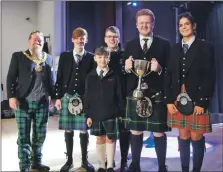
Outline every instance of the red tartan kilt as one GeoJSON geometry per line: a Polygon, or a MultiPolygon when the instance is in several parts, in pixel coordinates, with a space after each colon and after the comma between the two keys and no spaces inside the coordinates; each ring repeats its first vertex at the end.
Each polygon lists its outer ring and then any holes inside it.
{"type": "Polygon", "coordinates": [[[212,131],[210,118],[210,114],[207,110],[204,114],[200,115],[192,114],[188,116],[185,116],[178,112],[176,114],[172,115],[169,113],[168,114],[168,126],[172,128],[187,129],[188,129],[193,132],[196,132],[201,134],[213,132],[212,131]]]}

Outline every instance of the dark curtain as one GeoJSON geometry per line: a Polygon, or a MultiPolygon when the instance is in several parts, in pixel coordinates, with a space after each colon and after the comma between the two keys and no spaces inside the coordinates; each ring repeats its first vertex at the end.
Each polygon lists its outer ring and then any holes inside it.
{"type": "Polygon", "coordinates": [[[216,3],[209,15],[206,25],[206,39],[210,41],[213,44],[215,52],[216,70],[216,75],[217,73],[216,80],[216,86],[214,96],[211,103],[211,107],[210,109],[212,113],[223,113],[223,3],[221,2],[216,3]]]}

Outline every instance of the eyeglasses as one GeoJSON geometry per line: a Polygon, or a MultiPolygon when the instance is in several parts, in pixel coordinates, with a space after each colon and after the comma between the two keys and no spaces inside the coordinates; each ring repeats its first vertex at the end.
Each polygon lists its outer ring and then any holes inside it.
{"type": "Polygon", "coordinates": [[[109,35],[104,37],[111,39],[109,38],[115,38],[113,39],[118,38],[120,37],[116,36],[113,36],[109,35]]]}

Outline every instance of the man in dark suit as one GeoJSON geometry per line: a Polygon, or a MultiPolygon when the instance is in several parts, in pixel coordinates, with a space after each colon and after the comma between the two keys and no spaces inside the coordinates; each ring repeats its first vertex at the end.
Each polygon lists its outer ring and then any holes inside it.
{"type": "Polygon", "coordinates": [[[167,123],[167,112],[166,107],[164,103],[164,93],[163,95],[164,83],[163,84],[167,61],[169,57],[170,46],[168,41],[160,37],[153,34],[153,30],[155,22],[155,17],[152,11],[148,9],[143,9],[138,11],[136,15],[136,25],[139,32],[139,37],[127,43],[125,50],[125,57],[128,58],[125,62],[125,70],[127,73],[126,78],[127,76],[127,96],[133,97],[133,92],[136,88],[138,83],[138,78],[130,71],[133,67],[133,60],[137,59],[146,60],[150,61],[151,63],[148,69],[151,73],[142,79],[142,83],[141,87],[143,87],[145,96],[151,99],[153,108],[152,116],[145,118],[139,117],[136,113],[136,104],[137,100],[133,99],[127,99],[126,125],[131,131],[131,139],[132,161],[128,171],[137,172],[141,171],[140,166],[140,159],[143,143],[143,131],[150,131],[154,132],[154,136],[155,148],[157,156],[159,168],[159,172],[165,172],[167,171],[165,163],[166,156],[167,138],[164,132],[169,130],[167,123]]]}
{"type": "Polygon", "coordinates": [[[81,108],[82,104],[78,104],[77,108],[78,114],[72,114],[69,110],[69,102],[71,98],[75,97],[75,99],[81,98],[77,101],[82,102],[83,100],[84,91],[85,85],[85,79],[88,73],[94,68],[94,64],[93,55],[85,50],[85,44],[87,43],[88,35],[86,30],[82,28],[77,28],[73,31],[72,38],[72,42],[74,43],[74,47],[73,51],[69,52],[63,52],[60,56],[55,89],[56,95],[56,101],[55,105],[58,110],[62,109],[61,110],[59,122],[59,129],[65,130],[65,138],[67,153],[68,161],[61,167],[60,171],[66,172],[70,170],[73,166],[73,156],[72,158],[73,150],[73,138],[74,134],[73,130],[80,130],[80,143],[82,155],[82,163],[81,167],[86,169],[88,171],[94,171],[93,167],[88,161],[87,150],[89,139],[89,135],[87,129],[86,119],[81,108]]]}
{"type": "Polygon", "coordinates": [[[15,115],[18,127],[18,138],[17,142],[18,146],[18,155],[20,160],[19,165],[21,171],[28,172],[30,165],[32,169],[48,171],[51,169],[49,167],[41,164],[42,156],[41,150],[46,136],[48,118],[49,116],[49,97],[53,98],[53,88],[55,81],[55,74],[53,68],[53,62],[52,57],[42,51],[44,41],[43,34],[38,31],[34,31],[29,35],[28,46],[28,50],[13,53],[7,77],[7,92],[9,100],[9,104],[11,108],[15,109],[15,115]],[[33,128],[32,145],[30,139],[30,135],[31,123],[33,120],[33,128]],[[31,163],[30,160],[30,154],[31,156],[31,163]]]}
{"type": "MultiPolygon", "coordinates": [[[[126,84],[125,79],[126,79],[124,74],[123,73],[124,68],[123,67],[124,56],[124,52],[119,45],[120,37],[120,33],[118,28],[114,26],[111,26],[107,28],[105,32],[105,37],[104,39],[108,49],[110,51],[110,55],[109,68],[111,68],[119,77],[121,82],[122,88],[123,101],[125,102],[126,97],[125,95],[126,91],[125,86],[126,84]]],[[[120,172],[124,172],[128,170],[127,162],[127,158],[130,144],[130,131],[124,127],[124,122],[122,121],[119,122],[120,136],[120,140],[121,160],[121,165],[120,172]]],[[[123,117],[126,115],[124,114],[120,114],[121,117],[123,117]]]]}

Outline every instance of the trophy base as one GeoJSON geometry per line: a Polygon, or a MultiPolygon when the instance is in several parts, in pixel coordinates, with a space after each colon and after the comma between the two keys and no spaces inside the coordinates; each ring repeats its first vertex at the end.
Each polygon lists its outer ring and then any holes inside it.
{"type": "Polygon", "coordinates": [[[143,92],[140,90],[134,90],[133,93],[133,97],[138,98],[143,98],[144,96],[143,97],[143,92]]]}

